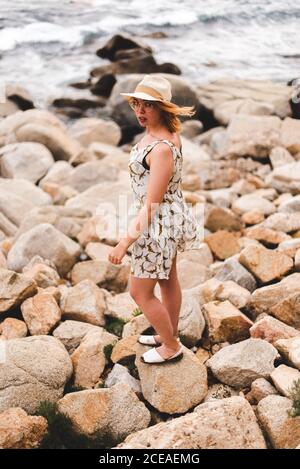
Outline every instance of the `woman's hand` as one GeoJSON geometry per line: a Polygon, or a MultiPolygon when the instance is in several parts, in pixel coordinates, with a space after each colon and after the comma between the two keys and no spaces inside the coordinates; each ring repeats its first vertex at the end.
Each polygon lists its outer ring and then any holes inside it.
{"type": "Polygon", "coordinates": [[[122,242],[119,242],[112,250],[109,255],[108,258],[108,260],[114,264],[121,264],[122,259],[125,255],[127,250],[127,246],[122,242]]]}

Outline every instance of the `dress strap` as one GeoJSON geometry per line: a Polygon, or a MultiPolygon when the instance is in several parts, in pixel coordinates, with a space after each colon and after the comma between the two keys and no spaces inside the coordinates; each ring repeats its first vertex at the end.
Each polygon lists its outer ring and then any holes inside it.
{"type": "Polygon", "coordinates": [[[180,149],[180,151],[178,148],[174,143],[166,139],[159,139],[161,140],[156,140],[152,142],[147,146],[143,149],[146,150],[146,151],[145,155],[147,155],[153,148],[156,144],[162,142],[166,143],[171,147],[169,148],[177,150],[181,153],[182,146],[180,149]]]}
{"type": "Polygon", "coordinates": [[[141,150],[141,162],[143,166],[146,170],[150,170],[150,168],[147,162],[146,161],[146,157],[148,153],[152,150],[154,146],[158,143],[164,142],[165,143],[170,147],[173,157],[174,161],[175,161],[178,155],[178,151],[181,156],[181,150],[179,150],[174,143],[170,141],[165,139],[160,139],[162,140],[157,140],[152,142],[141,150]],[[178,150],[177,154],[176,150],[178,150]]]}

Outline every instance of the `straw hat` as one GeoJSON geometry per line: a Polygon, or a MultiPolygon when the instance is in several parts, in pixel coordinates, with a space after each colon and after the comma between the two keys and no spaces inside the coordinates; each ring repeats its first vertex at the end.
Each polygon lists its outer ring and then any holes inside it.
{"type": "Polygon", "coordinates": [[[135,98],[152,101],[170,102],[172,97],[171,88],[170,82],[166,79],[158,75],[145,75],[143,79],[138,83],[133,93],[120,93],[120,95],[124,96],[128,99],[131,98],[135,98]]]}

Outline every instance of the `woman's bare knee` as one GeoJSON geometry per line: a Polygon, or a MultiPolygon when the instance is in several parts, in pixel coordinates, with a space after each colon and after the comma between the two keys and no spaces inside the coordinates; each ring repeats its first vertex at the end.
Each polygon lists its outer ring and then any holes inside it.
{"type": "Polygon", "coordinates": [[[131,278],[129,293],[133,300],[138,304],[148,300],[148,298],[151,298],[154,294],[155,281],[152,279],[141,279],[131,278]]]}

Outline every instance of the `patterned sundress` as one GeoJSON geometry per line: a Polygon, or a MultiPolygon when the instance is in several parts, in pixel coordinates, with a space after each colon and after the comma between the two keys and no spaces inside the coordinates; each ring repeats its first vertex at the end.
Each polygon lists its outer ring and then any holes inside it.
{"type": "Polygon", "coordinates": [[[130,153],[129,164],[128,164],[134,199],[134,213],[136,214],[146,202],[148,181],[150,173],[145,157],[158,142],[165,142],[171,149],[174,160],[173,173],[159,208],[154,214],[152,221],[148,228],[142,232],[138,239],[132,244],[131,267],[131,274],[136,277],[143,278],[149,278],[168,279],[176,251],[183,251],[193,249],[198,249],[203,241],[203,232],[200,224],[196,219],[191,209],[184,200],[180,184],[182,180],[181,174],[182,170],[182,153],[170,140],[155,140],[142,149],[138,149],[138,144],[134,145],[130,153]]]}

